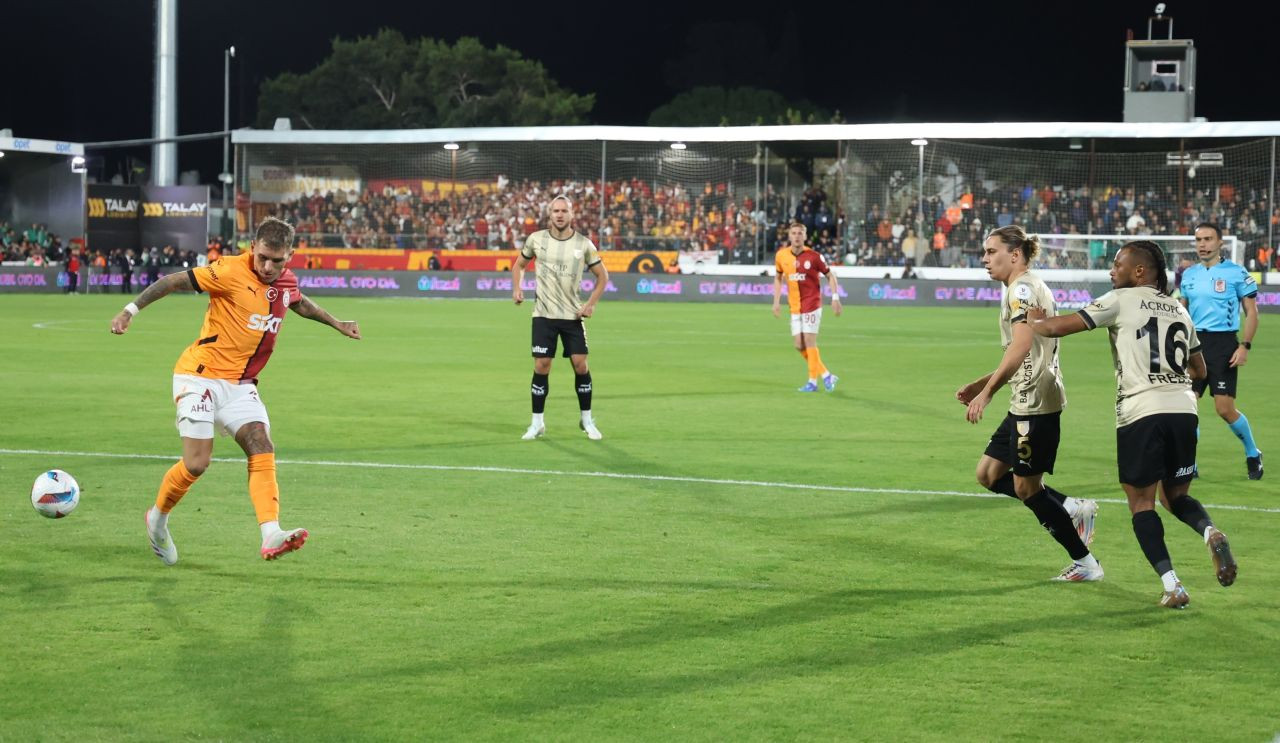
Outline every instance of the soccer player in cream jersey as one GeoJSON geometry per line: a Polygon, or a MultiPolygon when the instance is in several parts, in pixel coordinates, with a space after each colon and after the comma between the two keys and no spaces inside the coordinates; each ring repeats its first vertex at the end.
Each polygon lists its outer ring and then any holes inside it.
{"type": "Polygon", "coordinates": [[[300,548],[309,536],[306,529],[283,530],[279,524],[279,491],[269,418],[257,388],[258,376],[268,362],[287,310],[332,327],[349,338],[361,338],[356,321],[338,321],[299,291],[296,277],[286,265],[293,252],[294,227],[279,219],[267,218],[259,225],[249,253],[221,258],[210,265],[170,274],[149,286],[111,321],[111,332],[125,334],[137,312],[175,291],[193,291],[209,294],[208,308],[200,335],[180,356],[173,373],[173,398],[177,408],[176,424],[182,441],[182,457],[164,476],[154,505],[145,516],[151,549],[167,566],[178,562],[178,552],[168,528],[169,514],[209,466],[216,432],[232,436],[248,457],[248,490],[260,526],[262,558],[272,560],[300,548]]]}
{"type": "Polygon", "coordinates": [[[533,233],[527,239],[512,269],[514,302],[518,305],[524,302],[522,283],[525,267],[535,258],[536,294],[533,313],[531,353],[534,359],[534,371],[531,384],[532,420],[522,439],[531,440],[545,435],[544,410],[549,387],[549,376],[558,341],[564,343],[563,355],[570,359],[575,373],[575,383],[581,414],[579,426],[591,440],[604,438],[595,423],[591,409],[593,385],[588,365],[588,346],[584,320],[591,316],[608,283],[608,274],[594,244],[572,227],[572,204],[566,196],[557,196],[550,203],[550,228],[533,233]],[[585,304],[578,297],[584,268],[591,271],[595,279],[595,285],[585,304]]]}
{"type": "Polygon", "coordinates": [[[1119,479],[1128,500],[1134,532],[1142,551],[1162,581],[1161,607],[1184,608],[1190,599],[1174,570],[1165,542],[1163,525],[1153,506],[1158,492],[1166,508],[1205,539],[1221,586],[1233,584],[1238,568],[1224,533],[1216,528],[1202,505],[1188,494],[1195,469],[1198,419],[1193,380],[1203,379],[1207,372],[1200,341],[1188,311],[1169,296],[1164,254],[1152,241],[1132,241],[1116,254],[1111,274],[1114,289],[1075,314],[1050,318],[1040,311],[1030,311],[1031,328],[1039,337],[1054,338],[1107,326],[1117,382],[1116,420],[1119,479]]]}
{"type": "Polygon", "coordinates": [[[975,469],[978,482],[991,491],[1019,499],[1073,560],[1055,579],[1074,582],[1102,580],[1104,570],[1089,550],[1098,505],[1094,501],[1070,498],[1043,484],[1044,474],[1053,472],[1060,436],[1060,419],[1066,400],[1058,363],[1057,341],[1035,338],[1025,320],[1031,307],[1054,312],[1053,294],[1029,268],[1040,247],[1037,239],[1015,224],[992,231],[984,242],[983,263],[992,278],[1003,283],[1006,289],[1000,312],[999,323],[1004,353],[995,371],[961,387],[955,397],[967,407],[966,419],[976,425],[996,391],[1007,382],[1011,387],[1010,411],[992,436],[975,469]]]}

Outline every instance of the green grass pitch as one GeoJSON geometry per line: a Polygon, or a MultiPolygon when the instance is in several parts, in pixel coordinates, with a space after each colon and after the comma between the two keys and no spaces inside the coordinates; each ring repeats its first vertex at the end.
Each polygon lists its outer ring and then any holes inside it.
{"type": "MultiPolygon", "coordinates": [[[[167,569],[148,550],[142,517],[179,446],[169,397],[172,362],[197,333],[205,299],[175,295],[144,311],[123,338],[107,332],[124,297],[0,296],[0,639],[0,740],[998,740],[1272,740],[1280,731],[1280,502],[1274,480],[1247,481],[1241,446],[1202,400],[1201,477],[1191,489],[1230,536],[1242,569],[1236,586],[1219,588],[1201,539],[1163,512],[1170,553],[1193,601],[1182,613],[1158,608],[1159,582],[1138,548],[1115,476],[1112,368],[1103,331],[1065,338],[1062,357],[1068,394],[1055,488],[1102,501],[1094,550],[1108,573],[1099,585],[1050,582],[1068,560],[1025,508],[1005,497],[981,497],[972,468],[1005,409],[1003,393],[978,427],[965,423],[954,389],[993,368],[1000,354],[995,310],[852,308],[823,320],[822,357],[842,379],[835,394],[797,394],[806,372],[781,321],[761,305],[604,303],[589,324],[600,443],[580,434],[569,362],[557,359],[551,378],[545,440],[520,442],[529,415],[529,310],[506,302],[320,298],[339,317],[360,320],[363,342],[291,315],[261,382],[278,454],[284,525],[312,531],[305,549],[273,564],[262,561],[239,448],[220,438],[214,463],[170,521],[182,562],[167,569]],[[40,518],[28,504],[29,483],[43,468],[68,469],[84,487],[79,510],[59,522],[40,518]]],[[[1242,378],[1240,401],[1264,450],[1280,446],[1279,352],[1268,315],[1242,378]]]]}

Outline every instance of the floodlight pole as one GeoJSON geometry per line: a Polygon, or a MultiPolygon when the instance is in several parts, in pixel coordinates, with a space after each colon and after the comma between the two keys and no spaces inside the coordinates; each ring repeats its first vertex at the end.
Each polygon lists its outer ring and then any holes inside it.
{"type": "Polygon", "coordinates": [[[230,134],[229,119],[229,79],[230,61],[235,55],[235,47],[231,46],[224,50],[224,77],[223,168],[220,177],[222,184],[222,220],[219,233],[223,238],[228,238],[227,231],[228,189],[231,185],[229,155],[230,134]]]}
{"type": "Polygon", "coordinates": [[[924,234],[923,196],[924,178],[924,150],[927,145],[927,140],[921,139],[916,139],[911,142],[918,147],[918,182],[917,205],[917,239],[923,239],[924,234]]]}

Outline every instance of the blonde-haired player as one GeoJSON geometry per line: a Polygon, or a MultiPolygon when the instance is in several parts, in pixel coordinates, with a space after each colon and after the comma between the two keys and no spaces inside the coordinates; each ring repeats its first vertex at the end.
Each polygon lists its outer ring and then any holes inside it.
{"type": "Polygon", "coordinates": [[[167,565],[177,564],[178,553],[168,529],[169,513],[210,465],[215,431],[232,436],[248,456],[248,488],[261,530],[261,556],[270,561],[301,547],[310,534],[304,529],[283,530],[279,524],[279,490],[268,415],[257,388],[257,378],[273,351],[287,308],[304,317],[329,325],[350,338],[361,338],[356,321],[338,321],[299,291],[296,276],[285,266],[293,253],[294,227],[281,220],[269,217],[259,225],[249,253],[222,258],[207,266],[174,273],[154,282],[112,319],[111,332],[119,335],[126,332],[137,312],[173,292],[191,290],[209,295],[209,303],[200,335],[181,355],[174,369],[173,396],[177,409],[177,427],[182,440],[183,456],[164,476],[154,505],[146,514],[147,533],[153,552],[167,565]]]}
{"type": "Polygon", "coordinates": [[[788,245],[776,252],[772,310],[775,317],[779,317],[782,282],[787,280],[791,331],[796,350],[805,358],[808,369],[808,382],[798,389],[802,392],[817,392],[819,378],[828,392],[833,391],[839,379],[823,364],[817,344],[822,312],[821,277],[825,275],[830,286],[832,312],[838,317],[842,311],[837,277],[824,261],[821,255],[806,245],[807,229],[802,223],[795,222],[788,228],[788,245]]]}

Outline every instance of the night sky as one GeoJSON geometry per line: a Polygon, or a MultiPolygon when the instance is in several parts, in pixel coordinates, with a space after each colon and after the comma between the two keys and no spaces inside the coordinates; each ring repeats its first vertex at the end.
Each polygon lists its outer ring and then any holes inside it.
{"type": "MultiPolygon", "coordinates": [[[[501,43],[543,63],[556,80],[574,92],[597,94],[591,123],[641,125],[653,109],[694,84],[763,86],[841,112],[849,123],[896,121],[1121,120],[1125,31],[1143,39],[1154,2],[973,2],[965,9],[920,2],[845,3],[843,9],[821,10],[821,4],[534,3],[464,2],[181,0],[179,11],[179,133],[208,132],[222,128],[223,48],[238,48],[232,67],[232,127],[253,122],[259,82],[283,71],[307,72],[327,54],[333,36],[352,38],[392,26],[410,38],[478,36],[486,45],[501,43]]],[[[81,2],[20,0],[5,11],[6,85],[0,100],[0,124],[20,136],[87,142],[150,136],[154,31],[152,2],[81,2]]],[[[1176,38],[1193,38],[1198,49],[1197,114],[1213,120],[1280,119],[1276,53],[1280,14],[1273,3],[1168,3],[1176,38]]],[[[206,182],[220,169],[221,143],[181,146],[179,169],[199,168],[206,182]]]]}

